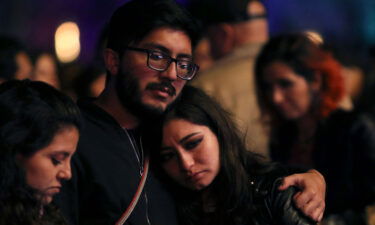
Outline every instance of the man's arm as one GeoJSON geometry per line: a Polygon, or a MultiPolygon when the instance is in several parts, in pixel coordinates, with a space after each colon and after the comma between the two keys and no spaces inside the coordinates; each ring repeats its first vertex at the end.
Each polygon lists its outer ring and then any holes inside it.
{"type": "Polygon", "coordinates": [[[318,222],[322,219],[324,213],[325,207],[325,203],[326,185],[324,177],[316,170],[312,169],[304,173],[299,173],[295,174],[285,177],[282,184],[279,188],[279,190],[284,190],[291,186],[297,186],[301,191],[297,192],[293,198],[296,206],[298,208],[307,216],[318,222]]]}

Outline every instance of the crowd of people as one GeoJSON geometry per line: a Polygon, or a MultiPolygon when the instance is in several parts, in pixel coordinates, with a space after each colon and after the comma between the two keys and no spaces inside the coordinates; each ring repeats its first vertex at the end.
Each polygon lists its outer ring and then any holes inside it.
{"type": "MultiPolygon", "coordinates": [[[[105,225],[109,224],[158,225],[222,225],[310,224],[333,225],[374,225],[375,189],[375,127],[373,111],[364,107],[352,98],[344,65],[332,49],[303,32],[269,37],[266,8],[260,0],[191,0],[186,8],[171,0],[133,0],[125,3],[114,12],[107,26],[102,63],[82,69],[81,75],[67,83],[61,79],[59,63],[49,51],[28,56],[26,48],[15,40],[5,37],[0,40],[0,224],[30,224],[105,225]]],[[[367,95],[367,91],[360,91],[356,98],[367,95]]]]}

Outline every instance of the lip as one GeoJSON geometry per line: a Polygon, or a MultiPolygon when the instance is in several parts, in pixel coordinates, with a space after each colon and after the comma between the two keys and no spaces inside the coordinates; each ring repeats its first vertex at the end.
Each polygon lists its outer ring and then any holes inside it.
{"type": "Polygon", "coordinates": [[[172,96],[176,95],[176,91],[172,84],[168,82],[164,82],[160,83],[151,83],[145,87],[149,90],[154,91],[158,93],[162,96],[169,97],[174,97],[172,96]]]}
{"type": "Polygon", "coordinates": [[[164,90],[155,89],[150,91],[152,92],[152,93],[159,98],[159,99],[164,100],[170,97],[170,93],[169,95],[168,91],[164,90]]]}
{"type": "Polygon", "coordinates": [[[61,186],[51,186],[53,187],[49,187],[47,190],[47,191],[50,195],[54,195],[60,192],[61,188],[61,186]]]}
{"type": "Polygon", "coordinates": [[[202,171],[200,171],[192,174],[187,177],[187,180],[190,182],[195,182],[202,178],[203,174],[207,171],[204,170],[202,171]]]}

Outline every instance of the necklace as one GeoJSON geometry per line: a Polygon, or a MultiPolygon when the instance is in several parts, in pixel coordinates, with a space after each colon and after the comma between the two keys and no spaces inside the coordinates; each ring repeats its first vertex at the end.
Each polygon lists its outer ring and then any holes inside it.
{"type": "Polygon", "coordinates": [[[132,146],[133,151],[136,157],[139,167],[139,171],[141,176],[142,176],[144,168],[144,154],[142,142],[142,138],[140,135],[139,140],[139,144],[140,148],[138,148],[138,146],[137,142],[134,137],[133,134],[129,133],[129,131],[125,128],[123,128],[132,146]]]}

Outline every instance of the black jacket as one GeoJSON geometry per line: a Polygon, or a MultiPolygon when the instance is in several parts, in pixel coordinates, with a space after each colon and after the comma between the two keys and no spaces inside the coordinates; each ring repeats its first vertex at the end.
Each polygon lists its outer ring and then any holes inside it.
{"type": "MultiPolygon", "coordinates": [[[[72,179],[63,186],[62,192],[56,201],[65,215],[72,224],[81,225],[93,225],[97,224],[104,225],[113,224],[118,220],[129,204],[136,190],[140,180],[140,176],[139,165],[131,142],[125,130],[107,113],[100,108],[89,101],[80,101],[79,105],[84,118],[84,128],[81,134],[76,153],[73,157],[72,164],[72,170],[73,174],[72,179]]],[[[143,193],[135,209],[126,224],[139,225],[176,225],[177,221],[174,202],[161,183],[155,177],[152,171],[150,171],[145,186],[143,193]]]]}
{"type": "Polygon", "coordinates": [[[278,188],[282,181],[283,176],[288,175],[285,169],[278,166],[277,169],[273,169],[272,171],[262,175],[259,175],[250,179],[250,185],[254,198],[254,203],[256,206],[256,210],[254,220],[254,224],[259,225],[308,225],[317,224],[315,222],[305,216],[294,204],[293,197],[298,190],[294,187],[290,187],[284,191],[279,191],[278,188]]]}
{"type": "MultiPolygon", "coordinates": [[[[325,217],[332,215],[343,220],[348,224],[359,225],[364,223],[364,209],[366,205],[375,203],[375,126],[371,118],[364,114],[360,114],[338,110],[322,121],[318,126],[314,141],[315,147],[313,153],[313,167],[322,173],[326,180],[327,185],[326,206],[325,217]]],[[[293,138],[292,132],[283,132],[278,143],[273,142],[271,150],[271,158],[276,161],[287,163],[290,152],[290,146],[288,141],[293,138]]]]}

